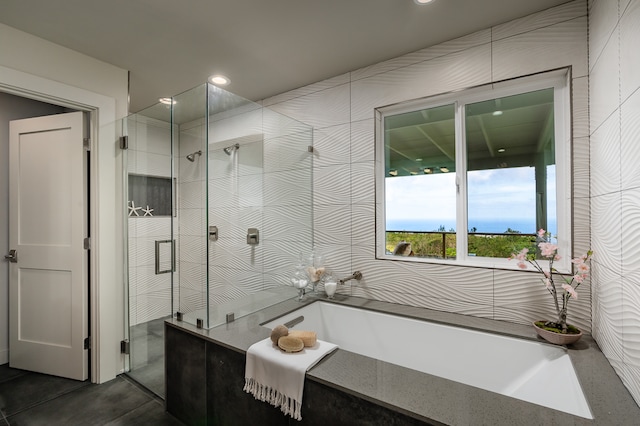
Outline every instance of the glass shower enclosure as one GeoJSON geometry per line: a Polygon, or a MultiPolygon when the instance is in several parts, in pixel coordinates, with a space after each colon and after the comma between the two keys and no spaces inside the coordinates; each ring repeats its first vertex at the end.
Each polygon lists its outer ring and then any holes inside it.
{"type": "Polygon", "coordinates": [[[126,163],[127,228],[126,281],[128,313],[128,375],[160,396],[164,396],[164,319],[174,317],[204,329],[213,327],[297,295],[289,279],[301,255],[311,252],[313,245],[312,185],[313,133],[310,126],[212,85],[204,84],[173,97],[168,104],[158,104],[124,119],[124,134],[128,135],[128,148],[123,156],[126,163]]]}

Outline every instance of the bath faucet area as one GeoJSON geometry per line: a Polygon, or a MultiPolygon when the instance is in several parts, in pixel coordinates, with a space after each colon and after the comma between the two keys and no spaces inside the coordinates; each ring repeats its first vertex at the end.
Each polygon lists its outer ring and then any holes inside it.
{"type": "Polygon", "coordinates": [[[354,279],[359,281],[361,280],[363,276],[361,272],[359,271],[354,271],[352,275],[343,279],[338,280],[338,284],[343,285],[348,281],[349,281],[354,279]]]}

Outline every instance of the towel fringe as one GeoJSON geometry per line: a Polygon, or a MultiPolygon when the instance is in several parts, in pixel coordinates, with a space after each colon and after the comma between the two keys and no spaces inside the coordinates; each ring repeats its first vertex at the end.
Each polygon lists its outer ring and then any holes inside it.
{"type": "Polygon", "coordinates": [[[278,408],[279,407],[284,414],[290,416],[298,421],[302,420],[301,413],[301,402],[287,396],[268,386],[262,385],[252,378],[245,378],[245,384],[243,390],[248,393],[252,394],[255,398],[268,403],[278,408]]]}

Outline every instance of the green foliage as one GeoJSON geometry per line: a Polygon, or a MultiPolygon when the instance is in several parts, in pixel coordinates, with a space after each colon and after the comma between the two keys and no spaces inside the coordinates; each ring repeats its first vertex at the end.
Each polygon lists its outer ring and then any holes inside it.
{"type": "MultiPolygon", "coordinates": [[[[402,241],[411,243],[414,255],[419,257],[444,258],[452,259],[456,257],[456,236],[454,231],[445,232],[442,225],[439,230],[429,233],[393,232],[386,232],[386,248],[388,252],[392,252],[397,244],[402,241]]],[[[493,235],[477,234],[468,234],[468,253],[480,257],[490,257],[509,258],[512,252],[517,252],[526,247],[530,247],[535,241],[535,236],[521,233],[507,228],[504,234],[493,235]]]]}

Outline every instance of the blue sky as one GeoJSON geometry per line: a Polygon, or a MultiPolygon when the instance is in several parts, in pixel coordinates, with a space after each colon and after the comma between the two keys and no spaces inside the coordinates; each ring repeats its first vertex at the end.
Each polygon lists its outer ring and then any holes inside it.
{"type": "MultiPolygon", "coordinates": [[[[469,203],[469,222],[472,226],[474,221],[483,222],[521,223],[526,222],[535,224],[536,197],[534,167],[520,167],[474,171],[468,173],[469,203]]],[[[386,222],[413,221],[439,222],[443,224],[455,223],[456,199],[455,173],[423,175],[386,178],[386,222]]],[[[550,210],[555,213],[555,167],[548,168],[548,192],[553,195],[548,199],[550,210]]]]}

